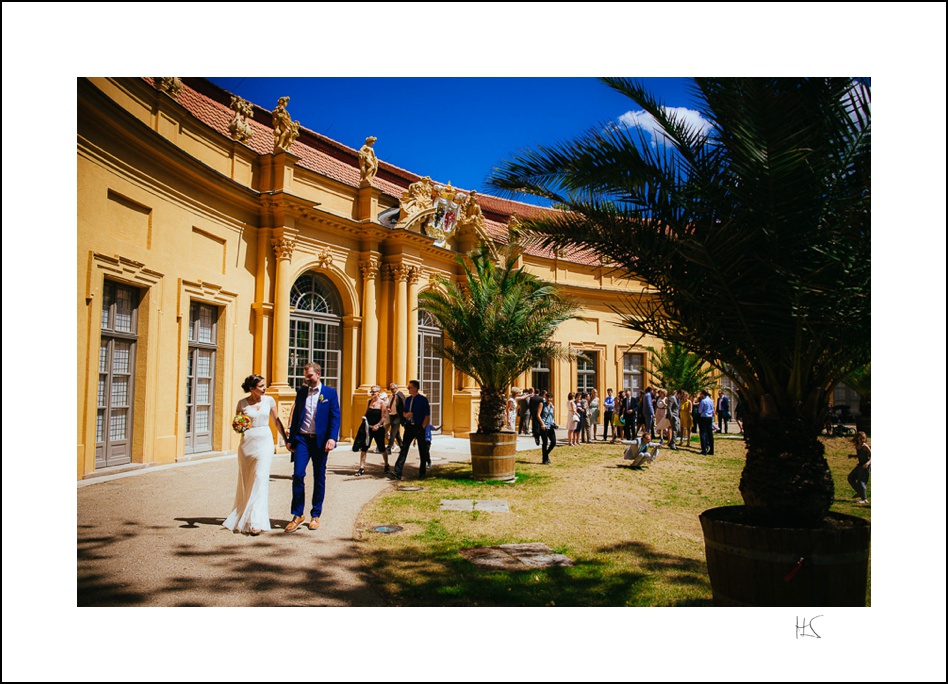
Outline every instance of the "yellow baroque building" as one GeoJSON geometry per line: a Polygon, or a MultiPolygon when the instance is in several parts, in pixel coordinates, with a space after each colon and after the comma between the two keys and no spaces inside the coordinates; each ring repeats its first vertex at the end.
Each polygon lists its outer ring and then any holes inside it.
{"type": "MultiPolygon", "coordinates": [[[[78,83],[77,183],[78,213],[78,414],[77,479],[148,465],[168,463],[236,451],[239,438],[229,427],[245,376],[263,374],[286,424],[305,361],[320,362],[325,382],[338,389],[342,402],[342,439],[351,438],[358,427],[371,385],[419,379],[432,405],[433,421],[444,433],[465,436],[474,428],[479,392],[472,380],[453,369],[433,352],[442,332],[417,305],[418,293],[459,275],[455,255],[471,250],[481,238],[505,243],[511,222],[541,210],[535,207],[453,188],[378,160],[360,165],[360,152],[291,121],[283,101],[272,111],[244,101],[202,79],[154,78],[79,78],[78,83]],[[464,210],[452,234],[437,231],[437,199],[454,199],[464,210]]],[[[641,292],[641,285],[588,256],[528,249],[522,257],[524,268],[558,285],[583,305],[582,319],[563,324],[555,336],[559,343],[585,352],[586,360],[537,364],[519,384],[551,390],[556,398],[558,424],[566,423],[566,395],[570,390],[644,387],[648,360],[645,347],[662,344],[622,329],[612,308],[623,293],[641,292]]]]}

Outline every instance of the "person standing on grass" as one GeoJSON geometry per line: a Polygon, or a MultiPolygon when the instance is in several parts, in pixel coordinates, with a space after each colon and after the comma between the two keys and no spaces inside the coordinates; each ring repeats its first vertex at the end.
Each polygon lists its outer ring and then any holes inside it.
{"type": "Polygon", "coordinates": [[[673,450],[677,450],[676,440],[680,433],[681,428],[680,411],[680,398],[681,390],[669,393],[667,401],[667,415],[670,421],[669,434],[669,447],[673,450]]]}
{"type": "Polygon", "coordinates": [[[693,408],[692,399],[689,393],[684,390],[679,390],[681,403],[680,412],[681,430],[679,436],[679,445],[686,445],[690,444],[693,422],[692,412],[693,408]]]}
{"type": "Polygon", "coordinates": [[[622,410],[624,414],[624,425],[623,434],[625,439],[630,440],[634,438],[636,433],[637,416],[640,402],[633,396],[631,389],[626,389],[624,398],[622,404],[622,410]]]}
{"type": "Polygon", "coordinates": [[[588,420],[589,406],[588,393],[582,391],[579,396],[578,405],[578,409],[580,413],[580,441],[583,443],[589,443],[589,424],[588,420]]]}
{"type": "Polygon", "coordinates": [[[608,440],[609,426],[613,427],[613,436],[615,436],[615,426],[612,425],[615,406],[615,399],[612,388],[607,388],[607,396],[603,399],[604,415],[604,422],[603,441],[608,440]]]}
{"type": "Polygon", "coordinates": [[[859,461],[848,476],[849,483],[853,488],[855,492],[854,498],[860,499],[857,503],[864,504],[868,504],[867,495],[867,486],[870,474],[871,458],[871,452],[867,443],[867,436],[865,432],[859,430],[853,439],[853,443],[856,448],[856,453],[849,456],[849,458],[855,458],[859,461]]]}
{"type": "Polygon", "coordinates": [[[579,419],[576,404],[574,392],[568,392],[568,402],[567,406],[568,410],[567,425],[567,431],[568,445],[572,446],[577,443],[578,435],[577,429],[579,419]]]}
{"type": "Polygon", "coordinates": [[[600,409],[600,401],[597,390],[593,388],[590,394],[588,421],[588,425],[591,426],[592,432],[591,441],[597,441],[598,420],[600,409]]]}
{"type": "Polygon", "coordinates": [[[639,402],[642,414],[642,429],[650,434],[651,438],[655,439],[654,430],[654,419],[655,415],[654,400],[651,387],[647,387],[639,398],[639,402]]]}
{"type": "Polygon", "coordinates": [[[698,414],[698,428],[701,446],[701,453],[704,455],[714,455],[714,439],[713,435],[714,405],[707,391],[702,389],[699,393],[698,414]]]}

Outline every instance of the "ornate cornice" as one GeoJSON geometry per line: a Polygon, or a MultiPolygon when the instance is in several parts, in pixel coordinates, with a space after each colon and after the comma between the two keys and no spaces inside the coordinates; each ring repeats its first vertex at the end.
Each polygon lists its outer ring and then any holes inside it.
{"type": "Polygon", "coordinates": [[[98,271],[106,273],[109,277],[142,287],[149,288],[159,283],[163,277],[163,274],[146,267],[143,263],[129,259],[117,254],[109,256],[94,251],[89,253],[89,265],[86,288],[86,301],[90,301],[94,298],[95,284],[92,276],[98,271]]]}

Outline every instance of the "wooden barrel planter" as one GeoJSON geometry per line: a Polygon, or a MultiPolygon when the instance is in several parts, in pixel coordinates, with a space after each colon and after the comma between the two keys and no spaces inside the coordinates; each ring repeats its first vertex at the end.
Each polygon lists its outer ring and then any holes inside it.
{"type": "Polygon", "coordinates": [[[470,433],[470,442],[473,477],[478,480],[500,480],[509,481],[515,479],[515,471],[517,436],[515,432],[502,432],[493,434],[470,433]]]}
{"type": "Polygon", "coordinates": [[[709,509],[699,515],[704,533],[708,571],[715,605],[722,606],[788,607],[835,606],[865,607],[868,576],[870,540],[870,522],[845,514],[829,513],[821,528],[775,528],[750,525],[743,522],[743,505],[709,509]]]}

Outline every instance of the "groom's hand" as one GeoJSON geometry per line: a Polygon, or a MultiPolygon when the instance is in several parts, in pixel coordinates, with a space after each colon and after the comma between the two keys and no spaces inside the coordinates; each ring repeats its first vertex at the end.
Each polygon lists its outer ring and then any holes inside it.
{"type": "Polygon", "coordinates": [[[325,451],[328,452],[332,450],[336,447],[336,442],[332,439],[328,439],[325,445],[325,451]]]}

